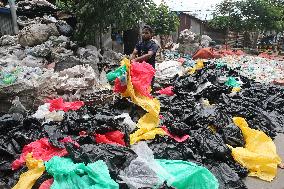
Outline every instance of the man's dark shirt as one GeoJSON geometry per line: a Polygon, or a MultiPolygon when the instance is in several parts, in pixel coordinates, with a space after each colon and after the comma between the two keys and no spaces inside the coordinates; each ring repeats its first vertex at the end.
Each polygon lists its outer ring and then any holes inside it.
{"type": "Polygon", "coordinates": [[[155,68],[155,59],[157,51],[159,48],[159,47],[154,41],[150,40],[146,42],[142,41],[138,43],[135,47],[138,52],[138,55],[139,57],[145,55],[146,53],[147,55],[149,51],[152,51],[154,53],[151,58],[146,61],[146,62],[150,64],[155,68]]]}

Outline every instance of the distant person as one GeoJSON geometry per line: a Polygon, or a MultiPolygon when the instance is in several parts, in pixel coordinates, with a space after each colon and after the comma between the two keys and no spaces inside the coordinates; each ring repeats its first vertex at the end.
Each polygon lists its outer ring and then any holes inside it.
{"type": "Polygon", "coordinates": [[[142,62],[144,61],[150,64],[155,68],[156,56],[156,54],[159,48],[158,44],[155,43],[152,39],[154,33],[152,28],[151,27],[146,25],[146,26],[143,27],[142,34],[142,41],[141,41],[137,44],[136,45],[132,54],[131,55],[130,60],[137,62],[142,62]]]}

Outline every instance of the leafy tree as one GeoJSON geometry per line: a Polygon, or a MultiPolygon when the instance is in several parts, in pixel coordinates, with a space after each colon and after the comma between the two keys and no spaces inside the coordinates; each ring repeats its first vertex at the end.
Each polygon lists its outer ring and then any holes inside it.
{"type": "Polygon", "coordinates": [[[217,5],[216,10],[214,14],[214,18],[210,21],[209,22],[209,26],[210,26],[215,29],[219,29],[228,32],[229,29],[238,31],[242,29],[241,20],[242,19],[237,7],[237,2],[230,0],[224,0],[223,2],[217,5]]]}
{"type": "Polygon", "coordinates": [[[63,10],[67,12],[72,12],[73,14],[76,9],[76,1],[72,0],[54,0],[53,1],[49,1],[49,2],[54,3],[54,1],[56,2],[55,3],[58,9],[63,10]]]}
{"type": "MultiPolygon", "coordinates": [[[[126,30],[134,27],[138,25],[139,21],[146,17],[150,6],[153,6],[153,0],[60,0],[61,3],[71,4],[75,3],[76,5],[71,7],[75,13],[78,21],[76,36],[79,41],[95,43],[96,36],[100,36],[101,39],[102,34],[108,31],[111,27],[117,30],[126,30]]],[[[102,47],[102,43],[100,39],[100,47],[102,47]]]]}
{"type": "Polygon", "coordinates": [[[179,24],[179,19],[177,15],[177,13],[171,11],[169,7],[164,3],[161,3],[159,6],[155,5],[154,4],[149,7],[149,12],[147,17],[145,20],[145,22],[154,28],[155,32],[156,35],[160,35],[161,39],[161,45],[163,49],[164,44],[162,39],[173,32],[177,31],[179,24]]]}
{"type": "Polygon", "coordinates": [[[231,29],[237,31],[248,31],[271,30],[284,30],[284,0],[242,0],[234,1],[226,0],[217,6],[217,8],[213,20],[210,22],[212,27],[223,29],[225,24],[231,29]]]}
{"type": "Polygon", "coordinates": [[[179,19],[176,13],[171,11],[167,5],[163,3],[162,3],[158,6],[154,5],[150,6],[150,11],[149,11],[147,19],[145,20],[147,24],[151,25],[155,30],[155,33],[159,35],[168,35],[172,33],[170,32],[174,32],[178,29],[179,23],[179,19]]]}

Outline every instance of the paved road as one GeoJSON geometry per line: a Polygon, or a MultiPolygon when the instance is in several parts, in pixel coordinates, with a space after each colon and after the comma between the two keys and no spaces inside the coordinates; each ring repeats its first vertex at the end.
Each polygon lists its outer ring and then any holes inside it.
{"type": "MultiPolygon", "coordinates": [[[[277,179],[276,177],[271,183],[263,181],[259,179],[251,177],[247,177],[245,180],[245,184],[247,185],[248,189],[284,189],[284,169],[278,169],[277,179]]],[[[284,134],[279,134],[275,139],[274,141],[277,147],[277,151],[283,161],[284,159],[284,134]]]]}

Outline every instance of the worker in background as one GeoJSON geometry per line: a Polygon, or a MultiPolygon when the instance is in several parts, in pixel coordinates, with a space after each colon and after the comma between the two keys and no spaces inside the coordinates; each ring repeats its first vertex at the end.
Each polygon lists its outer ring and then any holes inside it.
{"type": "Polygon", "coordinates": [[[152,39],[154,33],[152,28],[151,27],[146,25],[146,26],[143,27],[142,34],[142,41],[140,42],[136,45],[134,50],[130,57],[130,60],[136,62],[142,62],[144,61],[150,64],[155,68],[156,54],[159,48],[159,47],[152,39]]]}

